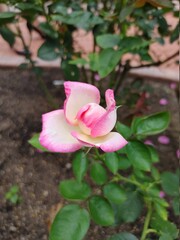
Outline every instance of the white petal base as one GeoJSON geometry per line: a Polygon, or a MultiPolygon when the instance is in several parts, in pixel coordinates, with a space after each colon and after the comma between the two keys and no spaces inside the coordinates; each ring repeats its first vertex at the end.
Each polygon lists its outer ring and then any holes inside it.
{"type": "Polygon", "coordinates": [[[72,134],[80,143],[89,147],[95,147],[100,148],[105,152],[113,152],[118,150],[122,148],[128,143],[119,133],[115,132],[111,132],[105,136],[93,138],[90,136],[79,133],[74,131],[72,134]]]}
{"type": "Polygon", "coordinates": [[[71,132],[74,131],[78,131],[78,128],[74,126],[69,125],[65,119],[64,110],[57,110],[44,114],[42,117],[43,124],[43,128],[39,139],[42,146],[43,146],[50,151],[55,152],[59,152],[64,153],[69,152],[73,152],[81,148],[82,144],[72,136],[71,132]]]}

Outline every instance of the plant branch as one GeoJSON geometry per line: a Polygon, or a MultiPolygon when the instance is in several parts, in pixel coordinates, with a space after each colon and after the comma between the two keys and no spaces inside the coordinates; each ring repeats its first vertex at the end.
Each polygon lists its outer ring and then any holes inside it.
{"type": "Polygon", "coordinates": [[[118,174],[117,174],[114,179],[114,181],[118,181],[121,180],[125,182],[130,183],[137,186],[137,187],[141,188],[141,184],[135,180],[124,177],[122,175],[118,174]]]}
{"type": "Polygon", "coordinates": [[[148,204],[148,210],[145,220],[143,230],[142,235],[140,239],[141,240],[145,240],[148,233],[152,232],[153,229],[149,230],[151,229],[148,229],[151,218],[152,212],[152,203],[150,202],[146,203],[148,204]]]}
{"type": "Polygon", "coordinates": [[[129,68],[131,69],[135,69],[147,67],[155,66],[159,66],[169,61],[175,57],[179,55],[179,51],[175,52],[175,53],[164,60],[162,61],[158,61],[150,64],[142,65],[131,67],[129,68]]]}
{"type": "Polygon", "coordinates": [[[119,88],[121,85],[126,75],[130,68],[129,62],[128,60],[124,66],[122,73],[120,75],[119,79],[117,79],[114,89],[114,91],[115,97],[117,93],[119,88]]]}
{"type": "Polygon", "coordinates": [[[36,31],[43,39],[46,39],[46,35],[42,33],[40,29],[28,22],[27,25],[28,29],[36,31]]]}
{"type": "Polygon", "coordinates": [[[86,68],[85,70],[84,66],[82,66],[81,70],[84,82],[88,83],[88,77],[86,72],[86,68]]]}

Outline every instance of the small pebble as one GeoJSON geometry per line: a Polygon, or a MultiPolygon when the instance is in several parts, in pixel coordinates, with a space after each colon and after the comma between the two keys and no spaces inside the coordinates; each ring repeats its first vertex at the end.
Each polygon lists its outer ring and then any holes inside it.
{"type": "Polygon", "coordinates": [[[65,167],[68,169],[70,169],[72,165],[70,164],[72,163],[67,163],[65,167]]]}
{"type": "Polygon", "coordinates": [[[14,226],[10,226],[9,230],[12,232],[16,232],[17,230],[18,229],[14,226]]]}
{"type": "Polygon", "coordinates": [[[168,104],[168,100],[166,98],[162,98],[161,100],[160,98],[159,104],[162,105],[167,105],[168,104]]]}
{"type": "Polygon", "coordinates": [[[54,86],[59,86],[64,84],[64,80],[54,80],[53,83],[54,86]]]}
{"type": "Polygon", "coordinates": [[[169,137],[162,135],[158,137],[158,142],[162,144],[165,144],[166,145],[170,143],[170,141],[169,137]]]}
{"type": "Polygon", "coordinates": [[[43,196],[46,197],[48,196],[49,192],[47,191],[43,191],[43,196]]]}

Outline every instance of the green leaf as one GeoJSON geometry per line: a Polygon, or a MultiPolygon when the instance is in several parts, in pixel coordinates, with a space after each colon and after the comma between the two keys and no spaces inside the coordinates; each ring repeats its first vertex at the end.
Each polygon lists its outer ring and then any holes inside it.
{"type": "Polygon", "coordinates": [[[38,57],[42,59],[47,61],[51,61],[56,59],[58,58],[60,54],[59,55],[59,51],[54,43],[55,42],[45,41],[40,47],[38,50],[38,57]]]}
{"type": "Polygon", "coordinates": [[[119,122],[117,122],[116,126],[116,130],[126,139],[128,139],[131,135],[131,129],[127,126],[119,122]]]}
{"type": "Polygon", "coordinates": [[[21,198],[19,194],[20,189],[19,188],[17,185],[13,185],[9,190],[10,191],[6,192],[5,196],[6,200],[10,201],[12,204],[16,204],[20,202],[21,200],[21,198]]]}
{"type": "Polygon", "coordinates": [[[159,16],[158,21],[159,26],[158,29],[159,32],[162,36],[168,34],[168,27],[169,27],[167,22],[165,18],[163,16],[159,16]]]}
{"type": "Polygon", "coordinates": [[[138,240],[133,234],[126,232],[121,232],[123,233],[119,233],[114,235],[107,239],[110,240],[138,240]]]}
{"type": "Polygon", "coordinates": [[[105,163],[108,169],[114,174],[116,174],[119,168],[119,161],[117,153],[113,152],[109,153],[106,153],[105,156],[105,163]]]}
{"type": "Polygon", "coordinates": [[[99,67],[99,54],[97,53],[91,53],[88,55],[90,68],[92,71],[98,71],[99,67]]]}
{"type": "Polygon", "coordinates": [[[149,47],[145,47],[147,48],[142,48],[138,50],[138,53],[142,61],[146,61],[153,62],[153,60],[149,53],[149,47]]]}
{"type": "Polygon", "coordinates": [[[136,133],[136,129],[138,124],[140,123],[143,118],[144,117],[137,117],[133,118],[133,120],[131,124],[131,129],[132,133],[136,133]]]}
{"type": "Polygon", "coordinates": [[[151,181],[151,178],[146,174],[147,173],[143,171],[136,168],[132,171],[134,171],[135,178],[139,180],[141,182],[147,182],[151,181]]]}
{"type": "Polygon", "coordinates": [[[120,51],[121,49],[127,52],[132,52],[133,54],[135,50],[139,50],[138,51],[142,48],[145,48],[150,45],[150,41],[144,40],[142,37],[138,36],[133,37],[129,37],[125,36],[127,37],[122,38],[119,43],[120,51]]]}
{"type": "Polygon", "coordinates": [[[119,169],[124,170],[125,170],[131,167],[131,163],[128,158],[128,157],[124,155],[122,156],[123,155],[119,156],[119,169]]]}
{"type": "Polygon", "coordinates": [[[12,12],[1,12],[0,15],[0,20],[9,19],[11,19],[15,17],[16,15],[16,13],[12,12]]]}
{"type": "Polygon", "coordinates": [[[0,26],[8,23],[11,23],[14,19],[16,15],[16,13],[12,12],[0,12],[0,26]]]}
{"type": "Polygon", "coordinates": [[[70,59],[69,64],[78,65],[86,65],[88,62],[83,58],[77,58],[73,60],[71,60],[70,59]]]}
{"type": "Polygon", "coordinates": [[[153,229],[158,230],[156,231],[162,235],[167,234],[165,235],[169,235],[172,239],[176,239],[178,236],[178,230],[176,226],[172,223],[168,221],[162,219],[159,215],[155,214],[154,215],[151,219],[151,220],[150,224],[153,229]]]}
{"type": "Polygon", "coordinates": [[[87,11],[74,11],[70,14],[66,14],[66,12],[64,13],[52,15],[52,19],[56,21],[58,21],[67,24],[72,25],[78,28],[82,28],[83,29],[88,30],[92,29],[95,25],[101,24],[103,23],[103,19],[101,17],[92,15],[92,13],[87,11]]]}
{"type": "Polygon", "coordinates": [[[147,145],[145,146],[148,148],[151,158],[151,162],[154,163],[159,162],[159,158],[158,154],[156,150],[153,146],[147,145]]]}
{"type": "Polygon", "coordinates": [[[65,15],[66,15],[68,10],[67,7],[64,6],[63,3],[59,2],[57,2],[51,6],[51,9],[53,13],[59,13],[65,15]]]}
{"type": "Polygon", "coordinates": [[[173,6],[172,2],[169,0],[163,1],[165,0],[151,0],[151,2],[155,4],[157,6],[159,6],[168,8],[172,8],[173,6]]]}
{"type": "Polygon", "coordinates": [[[71,180],[65,180],[60,182],[59,187],[60,194],[66,199],[81,200],[87,199],[90,196],[91,192],[90,186],[87,183],[83,182],[79,182],[73,179],[69,179],[71,180]]]}
{"type": "Polygon", "coordinates": [[[124,7],[121,11],[119,17],[119,19],[120,23],[124,21],[126,18],[127,17],[133,12],[134,8],[133,6],[126,6],[128,7],[124,7]]]}
{"type": "Polygon", "coordinates": [[[120,36],[115,34],[102,34],[104,35],[100,35],[96,37],[96,41],[98,45],[102,48],[106,49],[107,48],[114,48],[112,47],[117,46],[120,40],[120,36]]]}
{"type": "Polygon", "coordinates": [[[5,27],[1,27],[0,29],[0,33],[5,41],[7,41],[11,47],[14,45],[15,41],[15,35],[9,28],[5,27]]]}
{"type": "Polygon", "coordinates": [[[126,146],[126,150],[128,158],[135,169],[137,169],[145,171],[150,171],[151,167],[151,163],[150,161],[151,157],[147,147],[146,146],[146,145],[138,141],[131,141],[133,142],[129,142],[126,146]]]}
{"type": "Polygon", "coordinates": [[[65,76],[65,77],[67,80],[76,81],[78,80],[80,76],[79,75],[79,70],[77,66],[69,64],[69,62],[70,61],[66,60],[61,63],[61,67],[65,76]]]}
{"type": "Polygon", "coordinates": [[[89,201],[89,208],[91,216],[94,222],[99,225],[104,226],[109,226],[113,225],[114,221],[114,215],[113,210],[111,206],[107,200],[100,196],[93,196],[89,201]]]}
{"type": "Polygon", "coordinates": [[[162,132],[168,127],[170,120],[170,116],[169,112],[161,112],[159,113],[158,113],[140,118],[139,117],[137,121],[136,119],[136,123],[134,123],[134,129],[131,130],[133,130],[135,134],[143,136],[154,135],[162,132]]]}
{"type": "Polygon", "coordinates": [[[40,5],[36,5],[32,3],[26,3],[28,2],[24,3],[23,2],[21,3],[16,4],[16,8],[20,9],[21,11],[30,12],[28,13],[35,12],[37,15],[37,12],[43,12],[43,10],[41,6],[40,5]]]}
{"type": "Polygon", "coordinates": [[[158,193],[158,197],[154,198],[154,202],[155,202],[162,206],[166,208],[169,207],[169,203],[163,198],[160,198],[158,193]]]}
{"type": "Polygon", "coordinates": [[[126,199],[126,193],[118,184],[114,183],[110,183],[106,185],[105,185],[103,189],[104,196],[111,202],[119,204],[120,203],[125,201],[126,199]]]}
{"type": "Polygon", "coordinates": [[[58,34],[48,22],[43,22],[39,24],[39,26],[40,30],[48,36],[48,37],[53,38],[58,38],[58,34]]]}
{"type": "Polygon", "coordinates": [[[90,171],[90,175],[93,180],[96,184],[101,185],[105,183],[106,183],[108,178],[107,173],[104,167],[99,163],[94,163],[91,167],[90,171]]]}
{"type": "Polygon", "coordinates": [[[156,181],[160,180],[160,174],[157,168],[156,168],[152,166],[151,171],[152,176],[156,181]]]}
{"type": "Polygon", "coordinates": [[[168,234],[162,234],[159,239],[160,240],[173,240],[173,238],[168,234]]]}
{"type": "Polygon", "coordinates": [[[162,187],[164,191],[164,192],[171,196],[179,196],[179,179],[178,175],[170,172],[165,172],[161,174],[162,187]]]}
{"type": "Polygon", "coordinates": [[[107,77],[106,76],[110,73],[111,73],[119,62],[121,58],[122,54],[123,56],[123,51],[117,51],[113,49],[109,48],[101,51],[99,55],[99,61],[98,72],[101,78],[107,77]]]}
{"type": "Polygon", "coordinates": [[[142,211],[143,205],[140,197],[137,192],[128,192],[127,195],[127,200],[122,203],[121,203],[117,205],[113,205],[114,207],[115,214],[116,220],[116,224],[118,224],[122,222],[128,223],[133,222],[139,217],[142,211]]]}
{"type": "Polygon", "coordinates": [[[155,201],[154,205],[156,213],[164,220],[167,220],[168,214],[167,209],[163,206],[160,204],[156,202],[155,201]]]}
{"type": "Polygon", "coordinates": [[[80,182],[81,182],[83,178],[86,173],[88,166],[88,161],[84,152],[82,151],[80,151],[76,153],[73,159],[72,165],[74,176],[75,174],[76,179],[80,182]]]}
{"type": "Polygon", "coordinates": [[[170,43],[172,43],[178,39],[179,37],[179,22],[178,22],[174,30],[173,30],[171,35],[170,36],[170,43]]]}
{"type": "Polygon", "coordinates": [[[172,200],[172,202],[173,210],[175,215],[178,216],[180,215],[180,196],[176,197],[172,200]]]}
{"type": "Polygon", "coordinates": [[[39,139],[40,134],[39,133],[35,133],[37,134],[34,134],[32,138],[29,140],[28,139],[28,143],[32,145],[34,147],[44,152],[44,151],[47,152],[49,151],[46,149],[40,144],[39,139]]]}
{"type": "Polygon", "coordinates": [[[90,220],[89,213],[84,209],[80,208],[80,206],[76,205],[67,205],[59,211],[55,218],[55,219],[51,227],[50,233],[49,240],[82,240],[84,237],[88,229],[90,224],[90,220]]]}

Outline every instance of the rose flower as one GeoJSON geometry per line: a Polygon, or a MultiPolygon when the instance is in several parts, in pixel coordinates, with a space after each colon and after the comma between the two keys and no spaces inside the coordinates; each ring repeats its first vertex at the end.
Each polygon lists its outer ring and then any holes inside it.
{"type": "Polygon", "coordinates": [[[96,87],[89,84],[77,82],[70,82],[68,81],[64,83],[66,98],[64,104],[64,108],[47,113],[42,115],[42,131],[39,138],[41,145],[50,151],[55,152],[73,152],[83,147],[83,146],[100,148],[105,152],[111,152],[116,151],[124,147],[128,143],[118,132],[111,132],[115,125],[117,118],[117,110],[113,90],[109,89],[105,92],[106,105],[107,105],[106,109],[100,106],[100,92],[96,87]]]}

